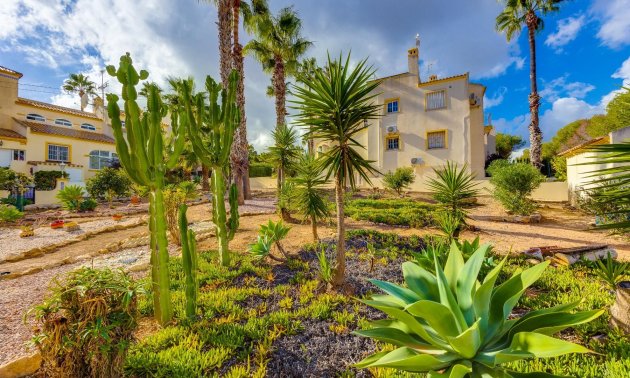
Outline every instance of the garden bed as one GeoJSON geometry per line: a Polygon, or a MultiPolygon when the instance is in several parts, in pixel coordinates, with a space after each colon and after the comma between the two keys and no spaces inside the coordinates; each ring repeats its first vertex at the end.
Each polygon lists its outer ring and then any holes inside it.
{"type": "Polygon", "coordinates": [[[383,224],[401,226],[405,226],[417,228],[435,225],[435,219],[433,214],[436,209],[435,205],[410,199],[357,199],[349,202],[345,209],[346,215],[356,220],[364,220],[379,224],[383,224]]]}

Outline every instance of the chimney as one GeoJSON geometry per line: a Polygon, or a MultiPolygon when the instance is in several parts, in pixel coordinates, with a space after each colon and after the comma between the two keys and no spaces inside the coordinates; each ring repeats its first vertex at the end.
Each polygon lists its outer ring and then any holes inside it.
{"type": "Polygon", "coordinates": [[[418,82],[420,82],[419,71],[419,50],[420,42],[419,33],[416,36],[416,46],[408,50],[408,73],[415,74],[418,79],[418,82]]]}

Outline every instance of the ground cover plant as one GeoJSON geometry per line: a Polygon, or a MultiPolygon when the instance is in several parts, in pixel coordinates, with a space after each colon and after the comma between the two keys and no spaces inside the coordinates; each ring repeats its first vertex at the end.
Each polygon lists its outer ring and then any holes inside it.
{"type": "Polygon", "coordinates": [[[350,217],[356,220],[363,220],[378,223],[414,227],[424,227],[437,225],[435,215],[436,206],[431,204],[410,199],[356,199],[348,202],[346,209],[346,214],[350,217]]]}

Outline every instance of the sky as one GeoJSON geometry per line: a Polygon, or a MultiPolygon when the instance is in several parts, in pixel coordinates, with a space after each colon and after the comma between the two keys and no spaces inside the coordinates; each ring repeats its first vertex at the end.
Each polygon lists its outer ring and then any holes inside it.
{"type": "MultiPolygon", "coordinates": [[[[212,1],[182,0],[3,0],[0,9],[0,65],[22,72],[20,96],[65,106],[80,108],[78,96],[62,92],[61,86],[70,73],[83,72],[100,85],[102,68],[116,63],[125,52],[130,52],[136,67],[150,71],[150,79],[165,87],[168,76],[192,76],[201,84],[208,74],[218,79],[218,51],[216,11],[212,1]]],[[[407,49],[414,46],[416,33],[420,35],[420,76],[425,79],[430,74],[449,76],[469,72],[472,81],[486,85],[485,111],[498,131],[528,137],[529,49],[526,32],[509,42],[494,29],[495,19],[501,10],[501,2],[494,0],[269,0],[273,12],[291,5],[303,21],[303,36],[315,44],[305,55],[315,57],[322,65],[327,54],[352,53],[353,62],[366,57],[377,70],[378,77],[407,71],[407,49]]],[[[559,128],[570,122],[604,112],[606,105],[623,85],[630,86],[630,0],[573,0],[562,3],[559,12],[545,16],[545,28],[537,37],[538,86],[542,97],[540,124],[545,140],[549,140],[559,128]]],[[[275,121],[273,99],[265,95],[270,78],[253,58],[247,57],[245,62],[246,111],[249,140],[259,151],[272,143],[271,134],[275,121]]],[[[106,91],[120,91],[119,85],[105,73],[106,91]]],[[[241,30],[242,43],[246,43],[251,37],[241,30]]]]}

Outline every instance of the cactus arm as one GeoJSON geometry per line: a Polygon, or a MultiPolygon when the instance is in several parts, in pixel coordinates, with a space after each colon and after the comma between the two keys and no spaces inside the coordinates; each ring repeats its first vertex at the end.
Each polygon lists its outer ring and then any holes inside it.
{"type": "Polygon", "coordinates": [[[196,257],[196,248],[195,235],[193,231],[188,229],[188,223],[186,215],[187,207],[185,203],[179,206],[179,214],[178,219],[180,235],[180,239],[182,243],[182,260],[185,277],[186,315],[190,319],[194,319],[196,312],[197,284],[196,275],[197,264],[196,257]]]}
{"type": "Polygon", "coordinates": [[[226,223],[226,211],[224,199],[225,187],[225,180],[221,170],[213,169],[211,180],[213,201],[213,218],[216,229],[216,233],[217,237],[220,263],[224,266],[228,266],[230,262],[230,258],[228,244],[228,237],[226,223]]]}
{"type": "MultiPolygon", "coordinates": [[[[155,226],[156,257],[157,263],[154,265],[156,269],[156,273],[153,279],[153,284],[156,296],[159,302],[155,314],[161,325],[167,324],[172,319],[173,311],[170,296],[170,282],[168,268],[168,246],[164,201],[162,189],[163,183],[162,181],[151,195],[154,200],[155,212],[153,221],[155,226]]],[[[163,176],[156,179],[163,181],[163,176]]]]}
{"type": "MultiPolygon", "coordinates": [[[[171,116],[171,120],[172,130],[173,134],[170,146],[172,147],[169,152],[169,156],[166,165],[167,169],[173,169],[178,162],[180,156],[185,146],[186,136],[185,129],[185,125],[181,125],[186,121],[179,122],[179,117],[177,112],[173,112],[171,116]]],[[[185,117],[181,118],[184,119],[185,117]]]]}

